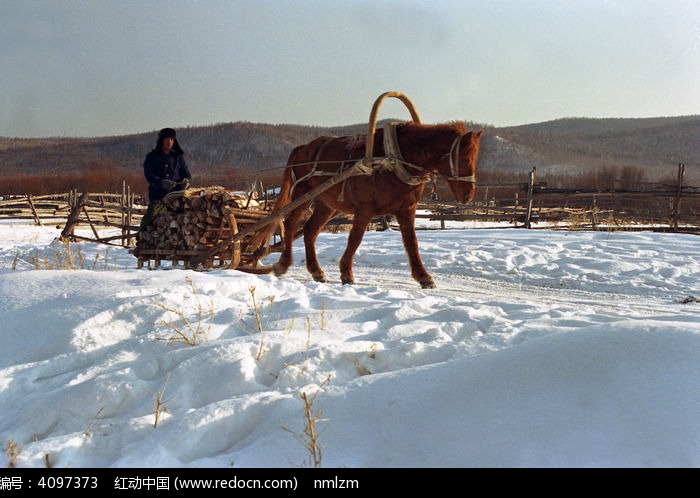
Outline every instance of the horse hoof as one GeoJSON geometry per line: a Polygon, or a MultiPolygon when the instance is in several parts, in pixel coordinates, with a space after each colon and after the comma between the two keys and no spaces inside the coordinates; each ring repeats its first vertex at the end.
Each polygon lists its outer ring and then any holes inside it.
{"type": "Polygon", "coordinates": [[[354,279],[342,278],[341,281],[343,285],[354,285],[354,279]]]}
{"type": "Polygon", "coordinates": [[[327,283],[328,281],[326,276],[324,275],[326,274],[322,274],[318,275],[313,275],[313,277],[314,281],[322,283],[327,283]]]}
{"type": "Polygon", "coordinates": [[[431,281],[426,281],[420,282],[420,284],[423,289],[436,288],[436,285],[434,281],[430,280],[431,281]]]}
{"type": "Polygon", "coordinates": [[[275,276],[279,277],[285,274],[288,268],[283,266],[278,263],[275,263],[272,265],[275,276]]]}

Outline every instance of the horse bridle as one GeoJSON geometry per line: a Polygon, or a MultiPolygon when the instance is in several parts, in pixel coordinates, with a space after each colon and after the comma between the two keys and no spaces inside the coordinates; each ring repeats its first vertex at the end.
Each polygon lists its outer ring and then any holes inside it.
{"type": "Polygon", "coordinates": [[[461,140],[465,135],[458,135],[453,142],[450,150],[449,157],[450,170],[451,176],[448,180],[457,181],[463,181],[475,184],[476,182],[476,175],[462,176],[459,175],[459,168],[460,146],[461,140]]]}
{"type": "MultiPolygon", "coordinates": [[[[388,159],[392,164],[395,169],[402,164],[417,170],[426,171],[425,168],[404,161],[400,151],[396,134],[396,129],[397,123],[390,123],[385,129],[384,140],[385,150],[388,154],[388,159]]],[[[447,181],[462,181],[476,184],[476,175],[459,176],[459,165],[460,145],[462,138],[466,135],[458,135],[454,140],[451,146],[449,153],[442,156],[442,159],[449,155],[450,176],[447,181]]],[[[402,181],[413,184],[429,182],[428,176],[410,182],[405,179],[406,174],[401,176],[395,171],[402,181]]]]}

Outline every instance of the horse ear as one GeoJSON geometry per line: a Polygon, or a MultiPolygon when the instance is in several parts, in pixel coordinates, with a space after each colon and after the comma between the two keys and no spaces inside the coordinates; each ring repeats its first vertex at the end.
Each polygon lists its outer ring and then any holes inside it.
{"type": "Polygon", "coordinates": [[[464,134],[464,137],[471,141],[479,140],[483,132],[482,130],[478,131],[475,131],[471,130],[464,134]]]}

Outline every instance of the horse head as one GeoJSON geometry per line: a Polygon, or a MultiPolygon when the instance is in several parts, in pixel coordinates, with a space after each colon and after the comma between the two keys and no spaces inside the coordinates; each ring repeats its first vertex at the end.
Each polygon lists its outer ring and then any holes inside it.
{"type": "Polygon", "coordinates": [[[468,131],[454,139],[447,158],[444,158],[438,171],[443,176],[446,178],[448,185],[456,201],[460,203],[467,203],[473,200],[476,190],[476,175],[475,175],[482,131],[468,131]]]}
{"type": "Polygon", "coordinates": [[[404,158],[410,163],[426,172],[438,174],[445,178],[456,201],[460,203],[469,203],[475,195],[476,181],[475,173],[479,150],[482,131],[467,131],[464,122],[454,122],[446,124],[427,125],[410,122],[405,124],[399,137],[404,158]]]}

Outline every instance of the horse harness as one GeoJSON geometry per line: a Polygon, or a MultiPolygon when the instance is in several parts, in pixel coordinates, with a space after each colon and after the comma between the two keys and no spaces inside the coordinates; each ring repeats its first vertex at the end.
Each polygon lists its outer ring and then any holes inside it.
{"type": "MultiPolygon", "coordinates": [[[[434,179],[434,174],[417,165],[412,164],[405,161],[400,150],[396,133],[396,128],[401,123],[388,123],[384,128],[383,141],[386,156],[360,159],[349,167],[357,170],[357,175],[370,175],[376,172],[391,172],[401,181],[409,185],[418,185],[429,182],[434,179]],[[409,169],[420,171],[420,174],[412,174],[409,169]]],[[[315,176],[333,176],[346,170],[344,162],[338,172],[328,172],[317,169],[323,151],[327,145],[338,137],[329,137],[318,149],[315,156],[312,171],[296,179],[293,167],[291,171],[292,183],[291,192],[297,184],[315,176]]],[[[463,135],[459,135],[454,140],[448,153],[444,157],[449,155],[450,175],[449,180],[476,183],[475,175],[459,176],[459,165],[460,143],[463,135]]],[[[343,187],[339,196],[339,200],[343,199],[345,183],[343,180],[343,187]]]]}

